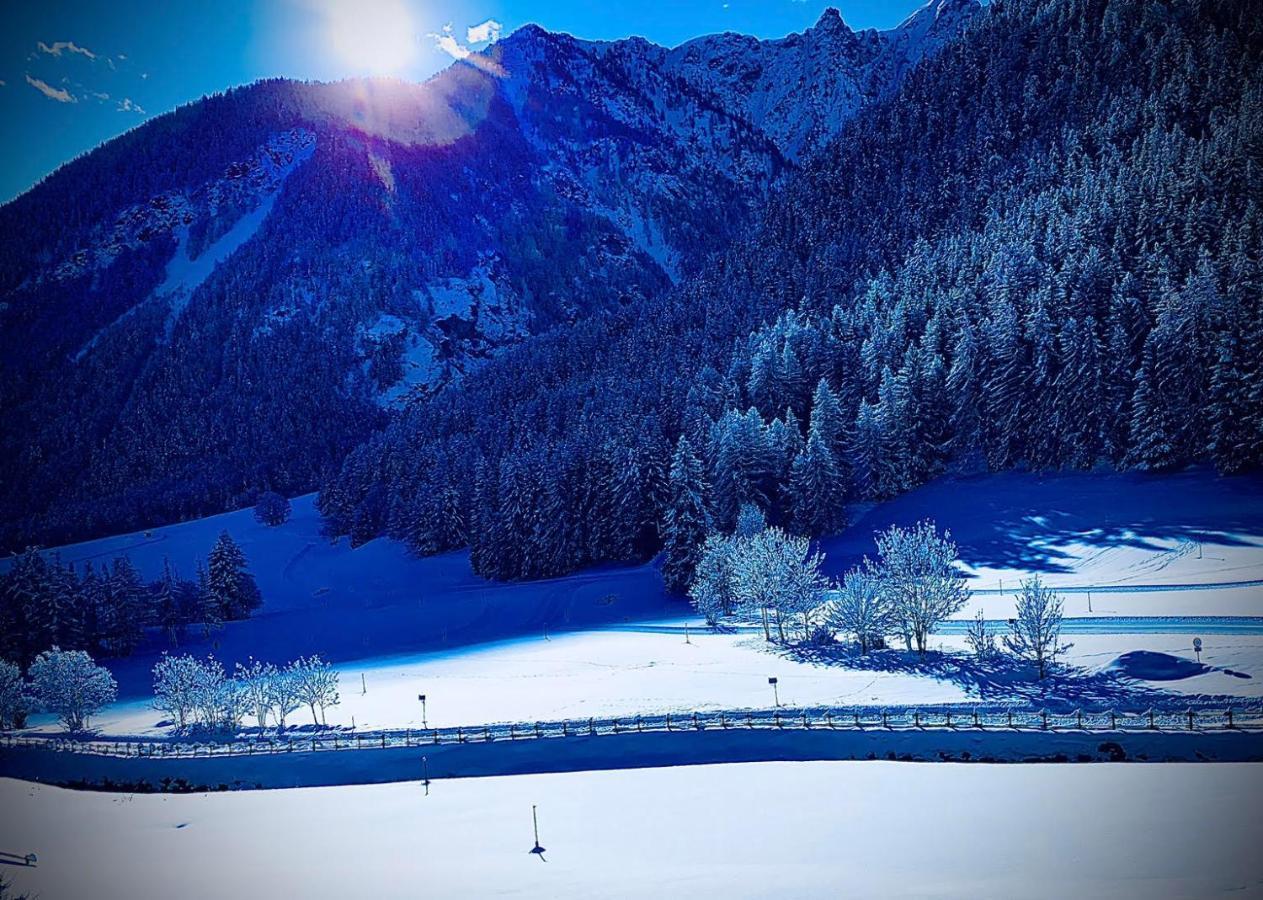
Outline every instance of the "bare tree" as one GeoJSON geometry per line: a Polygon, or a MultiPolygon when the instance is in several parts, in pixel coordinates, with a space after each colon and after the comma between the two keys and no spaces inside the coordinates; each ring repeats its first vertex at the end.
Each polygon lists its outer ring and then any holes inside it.
{"type": "Polygon", "coordinates": [[[1010,634],[1005,637],[1004,642],[1009,651],[1020,659],[1033,663],[1037,666],[1039,680],[1045,678],[1049,668],[1059,656],[1070,650],[1073,644],[1061,644],[1060,639],[1063,616],[1063,602],[1061,597],[1052,590],[1044,586],[1036,576],[1022,583],[1017,599],[1017,617],[1010,622],[1010,634]]]}
{"type": "Polygon", "coordinates": [[[970,595],[963,575],[954,567],[958,554],[947,530],[940,537],[935,525],[927,520],[907,529],[895,525],[876,537],[880,560],[876,570],[892,603],[896,622],[908,643],[922,655],[926,652],[928,635],[945,619],[963,608],[970,595]]]}
{"type": "Polygon", "coordinates": [[[242,685],[248,712],[253,715],[261,734],[266,728],[267,717],[273,706],[273,694],[272,681],[277,675],[276,667],[269,663],[263,663],[252,658],[248,666],[242,666],[239,662],[236,667],[235,677],[242,685]]]}
{"type": "Polygon", "coordinates": [[[335,705],[339,702],[338,685],[338,673],[318,655],[305,658],[300,658],[292,663],[289,670],[295,682],[298,698],[311,709],[314,724],[325,724],[325,711],[328,706],[335,705]],[[320,711],[320,720],[315,716],[318,707],[320,711]]]}
{"type": "Polygon", "coordinates": [[[894,618],[892,605],[879,576],[871,562],[866,559],[864,565],[846,573],[833,599],[824,608],[825,623],[837,632],[851,636],[858,642],[863,655],[891,630],[894,618]]]}
{"type": "Polygon", "coordinates": [[[970,623],[966,633],[966,643],[971,649],[978,660],[985,661],[992,659],[996,652],[996,636],[993,630],[987,624],[984,612],[980,609],[970,623]]]}

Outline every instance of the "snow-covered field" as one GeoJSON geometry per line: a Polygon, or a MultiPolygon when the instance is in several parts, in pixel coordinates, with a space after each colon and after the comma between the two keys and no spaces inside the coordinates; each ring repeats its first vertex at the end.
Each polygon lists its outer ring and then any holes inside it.
{"type": "Polygon", "coordinates": [[[435,781],[427,791],[418,783],[171,796],[76,792],[0,779],[0,847],[11,854],[37,853],[38,867],[3,866],[16,889],[48,897],[128,898],[257,896],[346,897],[854,897],[993,897],[1194,898],[1263,896],[1263,862],[1256,851],[1259,788],[1263,786],[1263,764],[950,765],[873,762],[764,763],[435,781]],[[531,805],[537,805],[545,863],[532,854],[531,805]]]}
{"type": "MultiPolygon", "coordinates": [[[[266,601],[260,615],[205,639],[192,634],[189,653],[213,652],[227,663],[253,656],[281,661],[315,651],[334,661],[341,674],[341,705],[329,712],[329,723],[360,728],[440,726],[773,705],[768,676],[778,679],[782,704],[918,704],[1004,700],[1010,684],[950,662],[920,666],[892,656],[861,661],[786,653],[770,649],[756,632],[710,633],[680,600],[666,597],[653,566],[609,568],[544,582],[496,585],[473,576],[463,553],[416,560],[391,541],[379,540],[354,550],[323,538],[311,497],[296,500],[291,522],[269,529],[243,511],[171,527],[62,548],[63,560],[103,560],[126,552],[148,577],[157,575],[166,556],[187,572],[224,528],[244,547],[266,601]],[[427,695],[424,721],[418,694],[427,695]]],[[[1033,571],[1067,592],[1066,616],[1100,620],[1107,633],[1067,635],[1075,645],[1067,660],[1090,677],[1109,670],[1121,654],[1144,649],[1193,660],[1192,638],[1202,637],[1207,673],[1136,684],[1181,695],[1263,696],[1263,628],[1254,633],[1218,633],[1206,616],[1263,616],[1263,586],[1228,586],[1263,576],[1263,478],[1217,478],[1205,471],[1168,476],[1007,474],[937,482],[864,512],[848,532],[823,542],[830,570],[841,571],[872,550],[872,533],[893,523],[907,524],[929,516],[952,530],[978,593],[960,618],[982,608],[991,620],[1012,615],[1011,588],[1033,571]],[[1171,616],[1147,632],[1145,620],[1171,616]],[[1102,617],[1128,617],[1126,628],[1102,617]]],[[[152,665],[160,643],[131,659],[111,662],[122,688],[122,700],[94,722],[109,733],[158,734],[161,717],[149,707],[152,665]]],[[[1060,691],[1071,702],[1114,702],[1095,685],[1081,693],[1060,691]]],[[[960,628],[931,642],[945,652],[964,650],[960,628]]],[[[47,717],[36,718],[37,727],[53,728],[47,717]]]]}

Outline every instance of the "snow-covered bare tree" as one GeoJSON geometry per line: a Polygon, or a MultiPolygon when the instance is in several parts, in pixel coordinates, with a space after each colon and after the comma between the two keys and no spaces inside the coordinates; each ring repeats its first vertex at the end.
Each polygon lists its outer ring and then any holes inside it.
{"type": "Polygon", "coordinates": [[[977,659],[984,662],[994,657],[996,652],[996,636],[993,630],[987,624],[984,612],[980,609],[970,623],[967,629],[965,641],[977,659]]]}
{"type": "Polygon", "coordinates": [[[175,721],[178,729],[184,730],[197,705],[199,688],[203,680],[202,664],[190,655],[172,656],[164,653],[163,658],[153,667],[154,683],[153,707],[175,721]]]}
{"type": "Polygon", "coordinates": [[[1036,576],[1023,582],[1017,598],[1017,614],[1010,624],[1010,633],[1004,637],[1005,647],[1018,658],[1034,664],[1038,670],[1038,677],[1042,680],[1057,657],[1069,650],[1074,645],[1060,643],[1063,612],[1063,599],[1052,590],[1042,585],[1040,578],[1036,576]]]}
{"type": "Polygon", "coordinates": [[[242,687],[247,712],[255,718],[260,734],[265,730],[268,716],[272,709],[273,698],[272,687],[272,680],[277,674],[276,667],[270,663],[263,663],[252,658],[247,666],[237,663],[235,671],[235,679],[242,687]]]}
{"type": "Polygon", "coordinates": [[[876,570],[892,603],[896,621],[908,644],[924,655],[928,637],[942,621],[962,608],[970,596],[964,577],[954,566],[957,556],[956,547],[947,530],[940,536],[934,524],[927,520],[908,528],[893,526],[876,537],[879,559],[876,570]]]}
{"type": "Polygon", "coordinates": [[[867,559],[864,564],[846,573],[833,598],[824,608],[824,618],[828,627],[838,633],[850,636],[859,644],[861,653],[865,654],[891,630],[894,616],[891,601],[883,587],[883,582],[867,559]]]}
{"type": "Polygon", "coordinates": [[[29,691],[18,666],[5,660],[0,660],[0,729],[22,729],[25,725],[31,702],[29,691]]]}
{"type": "Polygon", "coordinates": [[[96,664],[85,651],[64,651],[55,646],[37,655],[29,670],[34,698],[42,709],[56,714],[69,731],[81,731],[99,710],[117,698],[117,682],[108,670],[96,664]]]}
{"type": "Polygon", "coordinates": [[[302,704],[299,694],[297,681],[291,667],[286,669],[274,669],[268,681],[268,694],[273,715],[277,724],[278,732],[284,731],[288,715],[299,709],[302,704]]]}
{"type": "Polygon", "coordinates": [[[774,618],[780,640],[784,641],[786,619],[800,616],[805,640],[810,640],[811,612],[819,607],[823,601],[826,581],[820,570],[823,559],[822,553],[811,551],[809,538],[789,534],[773,526],[737,544],[734,556],[733,593],[739,608],[749,614],[760,615],[766,638],[771,641],[769,611],[774,618]]]}
{"type": "Polygon", "coordinates": [[[325,724],[325,712],[327,707],[339,704],[338,681],[338,674],[329,663],[325,661],[318,655],[307,657],[301,657],[292,663],[289,670],[295,682],[299,700],[310,707],[313,717],[313,725],[325,724]],[[317,709],[321,716],[317,720],[317,709]]]}

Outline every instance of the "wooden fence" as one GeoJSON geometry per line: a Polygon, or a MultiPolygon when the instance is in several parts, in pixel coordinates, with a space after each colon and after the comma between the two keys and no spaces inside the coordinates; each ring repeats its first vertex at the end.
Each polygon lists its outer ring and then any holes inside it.
{"type": "Polygon", "coordinates": [[[816,708],[678,712],[661,714],[436,728],[353,731],[330,728],[315,732],[259,735],[200,741],[180,737],[145,741],[101,738],[87,739],[55,735],[4,734],[0,746],[118,757],[177,758],[403,748],[462,743],[556,739],[656,732],[710,731],[731,729],[866,730],[950,730],[1120,733],[1154,731],[1169,732],[1243,732],[1263,729],[1263,708],[1239,708],[1129,711],[1083,710],[1056,713],[1026,708],[939,707],[930,709],[857,707],[843,708],[816,708]]]}

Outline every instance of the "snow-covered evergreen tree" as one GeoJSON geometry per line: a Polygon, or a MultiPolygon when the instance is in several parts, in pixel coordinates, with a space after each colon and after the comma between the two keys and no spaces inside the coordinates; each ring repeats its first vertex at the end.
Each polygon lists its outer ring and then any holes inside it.
{"type": "Polygon", "coordinates": [[[228,532],[224,531],[220,535],[210,553],[207,562],[209,592],[221,608],[223,620],[234,620],[246,618],[262,604],[262,599],[253,577],[246,569],[247,563],[244,554],[228,532]]]}
{"type": "Polygon", "coordinates": [[[17,665],[6,660],[0,659],[0,729],[24,729],[31,704],[30,692],[17,665]]]}
{"type": "Polygon", "coordinates": [[[705,500],[706,488],[701,461],[694,455],[686,438],[682,436],[677,444],[669,475],[668,502],[662,526],[663,542],[663,555],[662,573],[667,590],[673,593],[682,593],[688,590],[702,552],[702,546],[710,529],[710,522],[705,500]]]}

